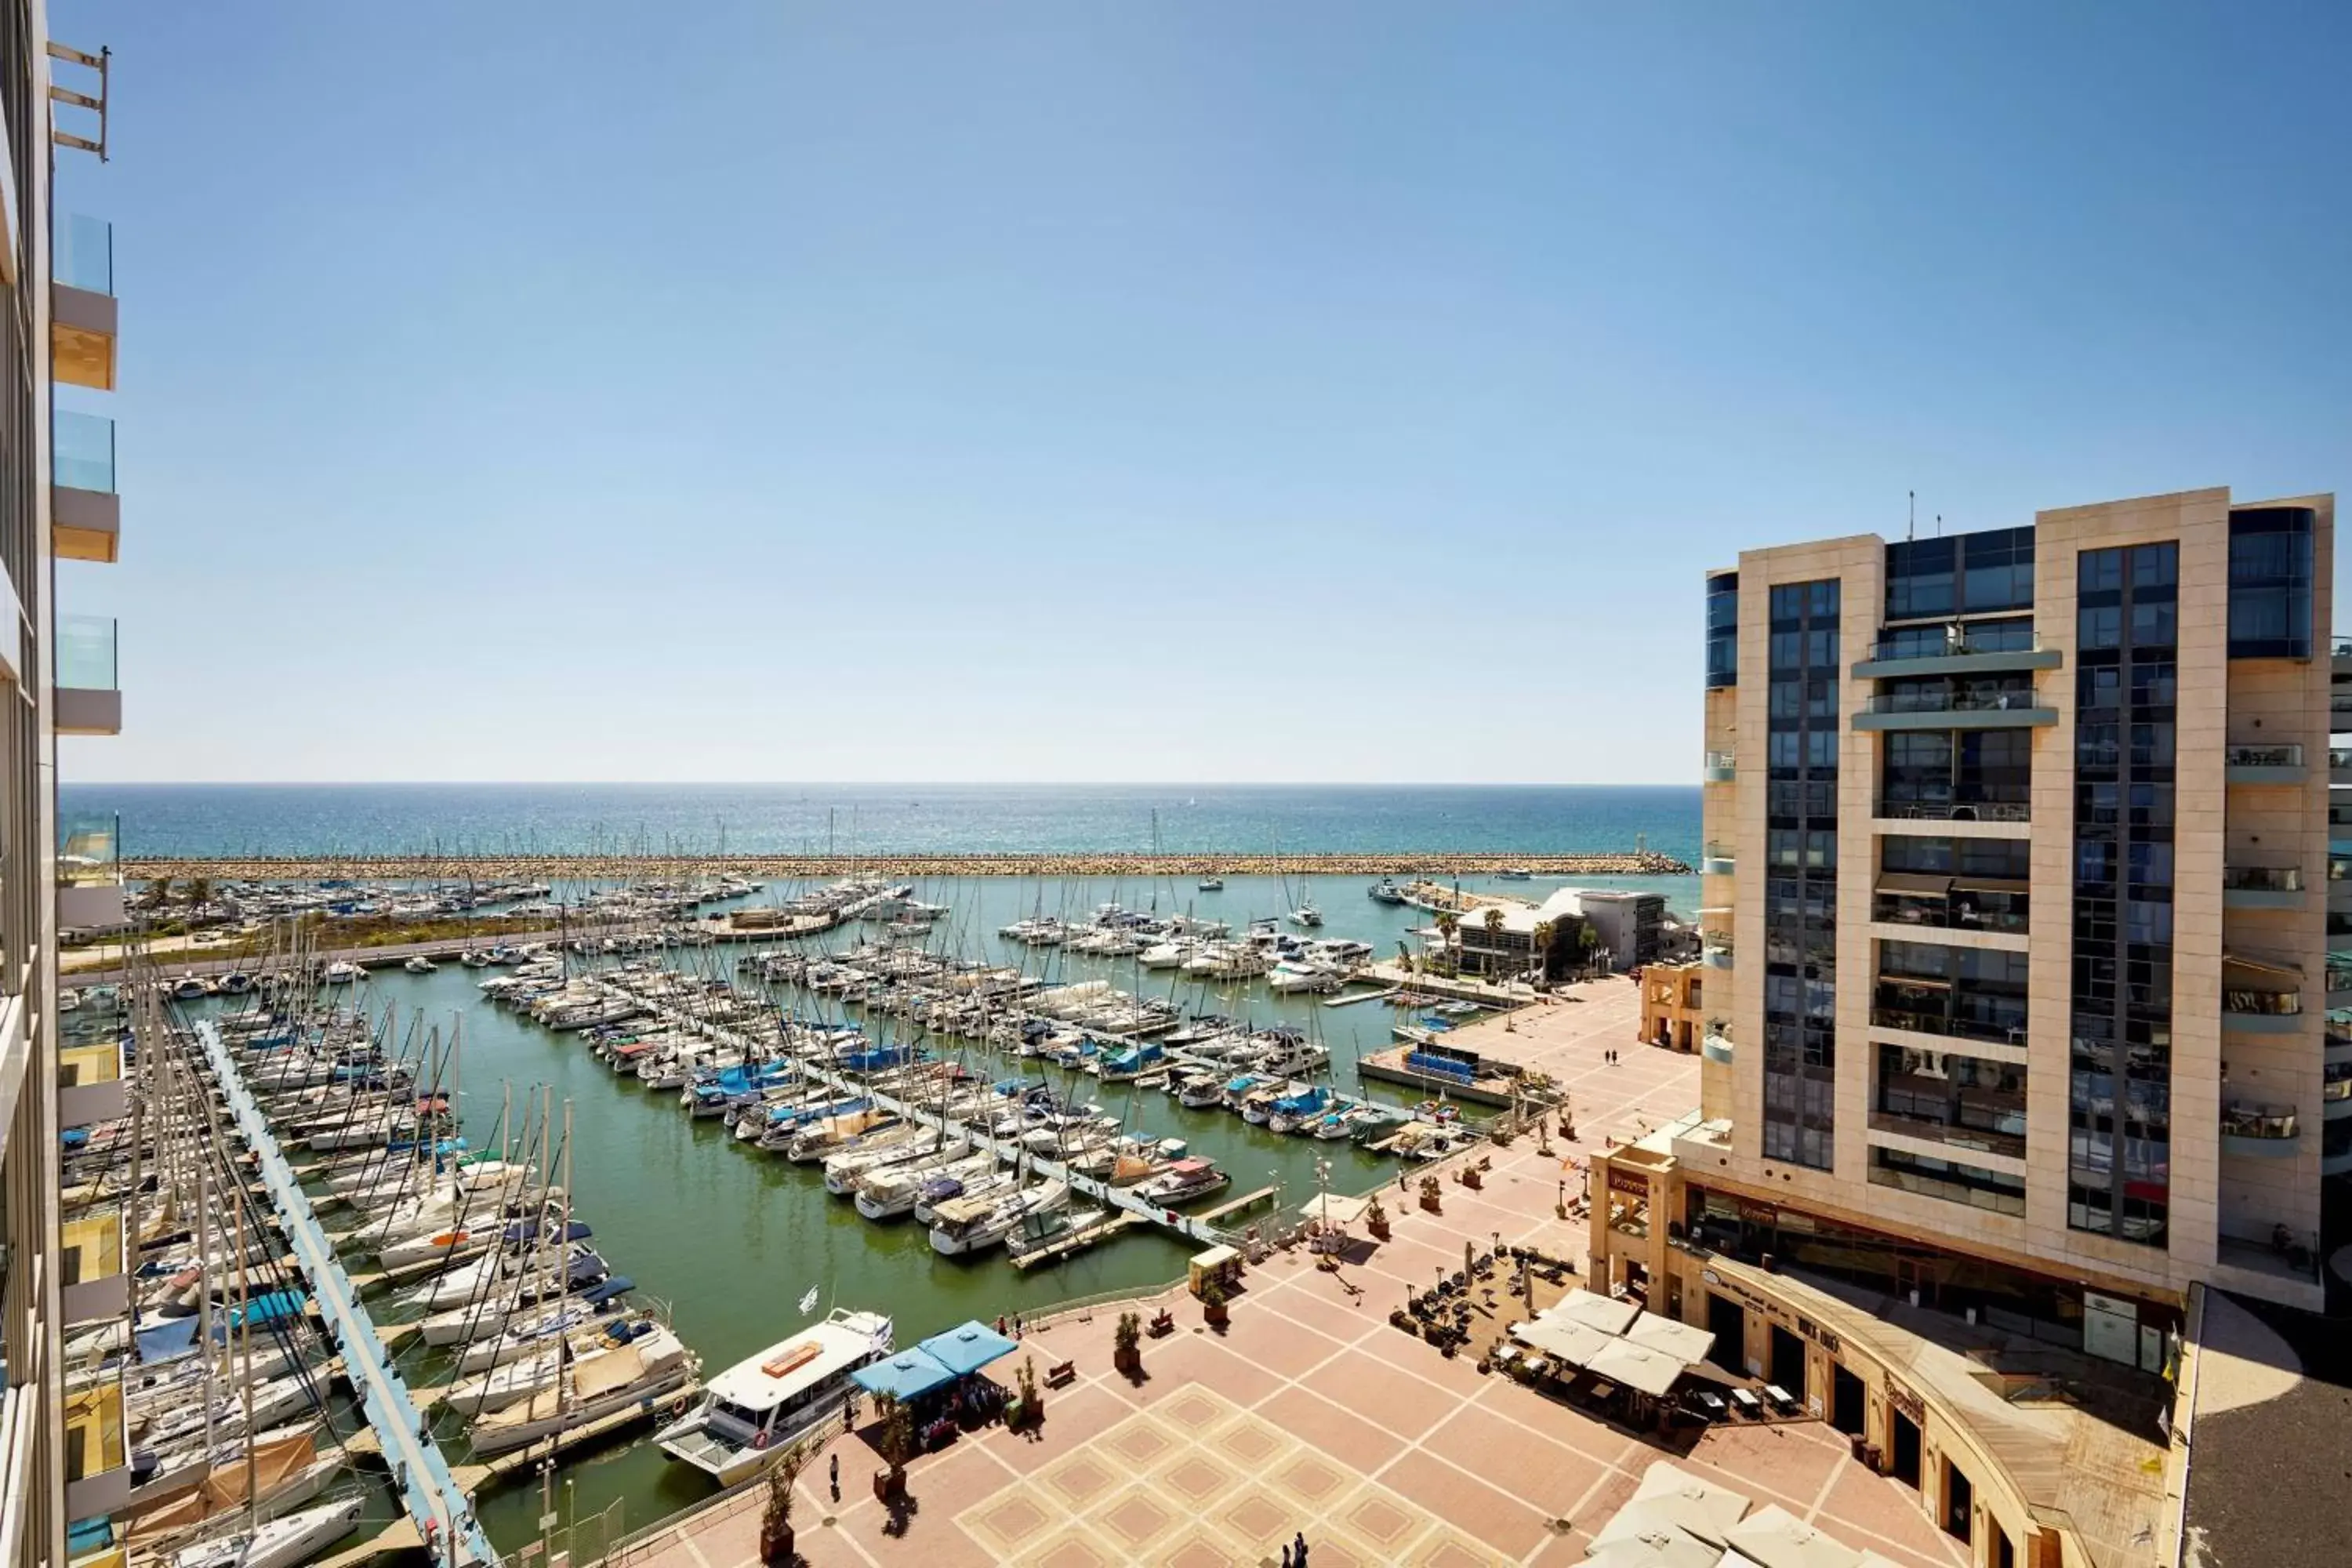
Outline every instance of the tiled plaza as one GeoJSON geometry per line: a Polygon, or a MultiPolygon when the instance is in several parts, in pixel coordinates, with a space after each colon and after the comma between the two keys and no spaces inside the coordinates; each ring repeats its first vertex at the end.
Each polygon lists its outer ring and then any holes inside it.
{"type": "MultiPolygon", "coordinates": [[[[1173,1336],[1143,1342],[1144,1377],[1132,1383],[1110,1366],[1115,1307],[1062,1318],[1031,1332],[1038,1369],[1072,1360],[1078,1381],[1046,1394],[1045,1425],[1030,1435],[987,1428],[910,1466],[908,1506],[894,1515],[874,1499],[868,1479],[879,1463],[864,1435],[834,1443],[842,1458],[843,1500],[829,1498],[823,1454],[801,1476],[796,1547],[811,1566],[916,1563],[927,1568],[1012,1563],[1066,1568],[1276,1563],[1280,1543],[1304,1532],[1316,1565],[1574,1563],[1654,1460],[1666,1458],[1910,1568],[1957,1568],[1967,1552],[1934,1528],[1912,1491],[1853,1462],[1843,1439],[1821,1423],[1716,1427],[1685,1455],[1508,1382],[1391,1328],[1386,1314],[1442,1268],[1460,1268],[1464,1240],[1517,1242],[1580,1259],[1585,1228],[1553,1214],[1573,1145],[1543,1155],[1525,1138],[1499,1151],[1478,1192],[1446,1176],[1441,1214],[1423,1213],[1393,1186],[1385,1197],[1395,1234],[1333,1274],[1295,1251],[1252,1268],[1223,1336],[1203,1330],[1199,1307],[1176,1290],[1162,1298],[1179,1322],[1173,1336]]],[[[1696,1100],[1696,1060],[1633,1042],[1634,986],[1618,981],[1519,1016],[1509,1035],[1485,1025],[1481,1048],[1543,1067],[1570,1087],[1580,1137],[1627,1136],[1676,1116],[1696,1100]]],[[[625,1568],[747,1568],[757,1558],[760,1499],[756,1489],[688,1517],[630,1551],[625,1568]]]]}

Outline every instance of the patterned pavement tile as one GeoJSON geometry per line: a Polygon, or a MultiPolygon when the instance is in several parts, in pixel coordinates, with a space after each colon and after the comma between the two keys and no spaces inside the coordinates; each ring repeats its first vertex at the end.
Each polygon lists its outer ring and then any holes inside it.
{"type": "Polygon", "coordinates": [[[981,1542],[997,1552],[999,1557],[1009,1558],[1024,1548],[1035,1545],[1049,1529],[1060,1523],[1059,1519],[1025,1492],[1015,1491],[1000,1500],[967,1511],[958,1521],[981,1542]]]}
{"type": "Polygon", "coordinates": [[[1091,1527],[1099,1534],[1120,1544],[1134,1561],[1149,1545],[1189,1522],[1190,1517],[1147,1482],[1134,1485],[1095,1510],[1088,1518],[1091,1527]]]}
{"type": "Polygon", "coordinates": [[[1108,1492],[1119,1479],[1111,1468],[1084,1450],[1042,1471],[1037,1479],[1073,1510],[1082,1510],[1108,1492]]]}

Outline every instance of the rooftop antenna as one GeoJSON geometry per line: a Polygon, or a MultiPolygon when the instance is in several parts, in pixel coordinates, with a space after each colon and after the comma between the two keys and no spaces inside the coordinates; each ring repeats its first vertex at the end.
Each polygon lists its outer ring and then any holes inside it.
{"type": "Polygon", "coordinates": [[[1916,541],[1916,490],[1910,490],[1906,492],[1908,507],[1906,523],[1906,543],[1916,541]]]}
{"type": "Polygon", "coordinates": [[[1940,538],[1941,533],[1942,521],[1940,513],[1935,517],[1936,537],[1940,538]]]}

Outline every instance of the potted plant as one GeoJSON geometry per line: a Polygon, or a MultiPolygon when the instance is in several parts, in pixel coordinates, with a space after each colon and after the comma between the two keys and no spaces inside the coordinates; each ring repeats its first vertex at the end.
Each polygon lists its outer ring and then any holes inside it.
{"type": "Polygon", "coordinates": [[[1442,1213],[1440,1179],[1434,1174],[1422,1176],[1419,1185],[1420,1205],[1424,1211],[1432,1213],[1442,1213]]]}
{"type": "Polygon", "coordinates": [[[1141,1370],[1140,1353],[1141,1321],[1139,1314],[1132,1311],[1119,1313],[1115,1329],[1114,1365],[1120,1373],[1130,1378],[1139,1376],[1141,1370]]]}
{"type": "Polygon", "coordinates": [[[772,1568],[792,1563],[796,1555],[791,1517],[796,1479],[807,1458],[806,1447],[797,1445],[785,1453],[768,1471],[760,1536],[760,1559],[772,1568]]]}
{"type": "Polygon", "coordinates": [[[1016,1394],[1007,1403],[1003,1417],[1009,1429],[1019,1430],[1042,1416],[1042,1400],[1034,1374],[1034,1357],[1025,1357],[1016,1373],[1016,1394]]]}
{"type": "Polygon", "coordinates": [[[1213,1273],[1203,1282],[1200,1294],[1203,1310],[1203,1321],[1212,1328],[1222,1331],[1229,1324],[1228,1298],[1223,1280],[1213,1273]]]}
{"type": "Polygon", "coordinates": [[[1370,1202],[1366,1212],[1366,1222],[1369,1232],[1377,1241],[1387,1242],[1391,1237],[1390,1220],[1385,1209],[1375,1195],[1370,1202]]]}
{"type": "Polygon", "coordinates": [[[887,1469],[875,1473],[874,1487],[876,1498],[888,1507],[903,1500],[906,1490],[906,1464],[916,1453],[917,1438],[911,1414],[901,1402],[887,1394],[877,1394],[877,1415],[880,1425],[879,1444],[887,1469]]]}

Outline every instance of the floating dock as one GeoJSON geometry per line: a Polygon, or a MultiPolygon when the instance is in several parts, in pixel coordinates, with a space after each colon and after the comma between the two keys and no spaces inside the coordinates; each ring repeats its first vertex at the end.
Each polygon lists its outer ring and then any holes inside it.
{"type": "Polygon", "coordinates": [[[416,1532],[438,1540],[446,1568],[496,1568],[500,1560],[472,1511],[470,1499],[416,1413],[415,1404],[320,1226],[264,1113],[244,1082],[241,1071],[211,1021],[197,1024],[196,1037],[257,1166],[317,1308],[343,1353],[344,1368],[382,1454],[392,1466],[395,1489],[416,1532]]]}

